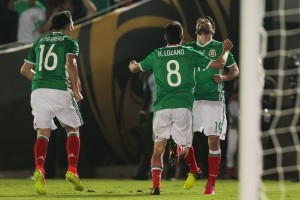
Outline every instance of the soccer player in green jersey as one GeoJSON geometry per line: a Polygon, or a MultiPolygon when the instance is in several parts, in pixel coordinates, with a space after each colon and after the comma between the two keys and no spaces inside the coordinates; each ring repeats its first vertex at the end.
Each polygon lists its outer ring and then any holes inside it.
{"type": "Polygon", "coordinates": [[[52,119],[56,117],[65,129],[67,134],[67,140],[66,145],[68,160],[68,169],[66,175],[66,179],[71,182],[76,190],[82,191],[85,189],[80,181],[77,171],[77,165],[80,147],[79,128],[83,123],[80,112],[78,108],[77,102],[83,98],[78,85],[78,72],[76,60],[79,51],[78,42],[70,37],[74,29],[71,13],[66,11],[55,14],[51,20],[54,31],[44,36],[36,41],[30,51],[20,71],[23,76],[32,81],[31,105],[34,118],[34,127],[37,131],[37,139],[34,146],[35,168],[34,176],[36,193],[43,195],[46,194],[45,176],[44,165],[47,153],[48,144],[51,133],[51,131],[57,128],[52,119]],[[72,85],[72,91],[70,88],[72,85]]]}
{"type": "MultiPolygon", "coordinates": [[[[205,135],[208,136],[209,156],[208,154],[209,175],[204,194],[214,194],[215,188],[215,184],[219,169],[221,157],[220,139],[224,140],[227,128],[226,113],[224,94],[224,81],[230,81],[239,75],[239,70],[231,52],[229,52],[229,56],[225,65],[228,69],[228,73],[225,74],[224,69],[215,69],[209,68],[205,70],[198,68],[195,71],[195,75],[196,85],[194,93],[195,100],[193,108],[193,114],[194,118],[193,129],[196,134],[204,130],[205,135]]],[[[191,47],[212,59],[218,58],[221,54],[223,49],[222,47],[222,43],[213,39],[213,36],[215,32],[215,24],[211,17],[207,16],[198,18],[196,25],[196,29],[197,41],[186,43],[185,46],[191,47]]],[[[187,180],[184,185],[184,188],[189,189],[191,188],[196,180],[192,173],[189,173],[187,180]]]]}
{"type": "Polygon", "coordinates": [[[154,148],[151,163],[151,168],[153,185],[150,194],[153,195],[160,195],[161,177],[163,169],[163,155],[167,141],[171,136],[173,141],[170,156],[170,164],[177,164],[180,155],[189,166],[191,171],[200,172],[195,160],[194,153],[188,149],[192,146],[193,135],[192,126],[192,109],[194,100],[193,91],[195,85],[194,74],[195,66],[205,70],[212,68],[219,69],[223,67],[227,59],[229,51],[232,49],[232,42],[226,39],[223,43],[223,51],[220,57],[214,61],[191,48],[185,47],[180,45],[183,40],[183,30],[181,24],[175,20],[166,26],[164,37],[167,43],[166,47],[159,48],[155,50],[139,63],[134,60],[130,62],[129,67],[130,71],[134,73],[141,71],[153,70],[155,81],[157,86],[156,91],[156,98],[153,105],[154,109],[153,129],[154,133],[154,148]]]}

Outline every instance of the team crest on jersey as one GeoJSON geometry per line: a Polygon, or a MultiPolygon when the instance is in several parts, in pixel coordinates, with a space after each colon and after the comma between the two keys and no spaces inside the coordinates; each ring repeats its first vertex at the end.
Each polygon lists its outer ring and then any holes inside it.
{"type": "Polygon", "coordinates": [[[216,55],[216,51],[214,49],[210,49],[208,55],[211,57],[215,57],[216,55]]]}

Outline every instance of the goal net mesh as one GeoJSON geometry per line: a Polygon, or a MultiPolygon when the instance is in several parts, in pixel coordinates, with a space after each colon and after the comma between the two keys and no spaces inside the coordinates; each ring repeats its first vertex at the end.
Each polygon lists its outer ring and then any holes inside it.
{"type": "MultiPolygon", "coordinates": [[[[264,70],[264,78],[265,80],[262,101],[262,116],[261,123],[262,132],[263,162],[262,179],[278,180],[278,187],[281,195],[280,199],[285,199],[289,186],[285,182],[299,182],[300,174],[300,145],[299,141],[300,135],[300,68],[299,64],[300,54],[300,9],[300,0],[263,0],[261,4],[262,27],[260,27],[261,45],[261,54],[260,56],[264,70]]],[[[264,195],[262,199],[273,199],[266,195],[267,191],[263,191],[264,195]]],[[[265,185],[262,185],[265,190],[273,190],[265,185]]]]}

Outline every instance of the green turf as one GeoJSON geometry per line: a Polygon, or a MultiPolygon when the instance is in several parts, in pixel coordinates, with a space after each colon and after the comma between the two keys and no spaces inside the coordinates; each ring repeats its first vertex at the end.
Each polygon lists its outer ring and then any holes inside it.
{"type": "MultiPolygon", "coordinates": [[[[0,179],[0,199],[22,200],[31,199],[85,199],[103,199],[142,200],[148,199],[185,200],[199,199],[204,200],[238,200],[238,182],[231,180],[217,180],[216,194],[212,196],[203,195],[205,180],[196,181],[194,188],[190,190],[184,190],[183,188],[184,180],[169,181],[163,180],[161,194],[160,196],[151,196],[147,194],[152,184],[150,180],[146,181],[120,180],[94,179],[81,179],[85,187],[85,191],[82,192],[74,191],[72,185],[63,179],[47,180],[47,196],[40,196],[35,193],[33,180],[27,179],[0,179]]],[[[279,185],[277,181],[265,181],[264,183],[267,189],[267,195],[269,199],[274,200],[280,199],[295,200],[300,200],[300,183],[284,182],[286,193],[279,193],[279,185]]]]}

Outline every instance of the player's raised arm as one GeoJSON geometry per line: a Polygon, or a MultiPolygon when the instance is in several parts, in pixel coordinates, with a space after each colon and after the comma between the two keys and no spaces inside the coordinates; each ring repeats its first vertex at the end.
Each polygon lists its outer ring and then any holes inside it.
{"type": "Polygon", "coordinates": [[[129,68],[132,73],[136,73],[141,71],[141,69],[139,63],[138,63],[134,60],[132,60],[129,64],[129,68]]]}
{"type": "Polygon", "coordinates": [[[233,46],[232,42],[228,39],[227,39],[225,40],[224,40],[222,45],[223,49],[222,53],[216,61],[211,62],[210,67],[214,69],[219,69],[223,68],[226,62],[230,51],[233,47],[233,46]]]}

